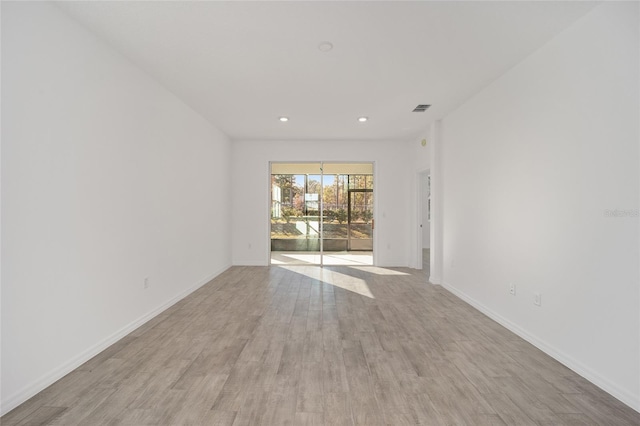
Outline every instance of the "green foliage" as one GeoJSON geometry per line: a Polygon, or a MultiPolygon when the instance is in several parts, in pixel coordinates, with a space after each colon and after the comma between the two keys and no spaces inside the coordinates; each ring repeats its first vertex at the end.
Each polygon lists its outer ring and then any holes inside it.
{"type": "Polygon", "coordinates": [[[336,219],[340,224],[344,223],[347,219],[347,211],[344,210],[344,209],[340,209],[336,211],[336,219]]]}
{"type": "Polygon", "coordinates": [[[291,217],[296,216],[298,212],[295,208],[286,206],[282,208],[282,216],[288,224],[290,221],[291,217]]]}
{"type": "Polygon", "coordinates": [[[290,203],[303,192],[303,188],[296,184],[294,175],[272,175],[272,183],[279,187],[281,190],[281,202],[286,203],[290,203]]]}
{"type": "Polygon", "coordinates": [[[333,210],[325,210],[324,213],[325,213],[326,221],[330,222],[335,220],[336,218],[336,212],[333,210]]]}
{"type": "Polygon", "coordinates": [[[373,216],[373,212],[370,210],[366,210],[364,211],[363,211],[361,216],[362,218],[367,224],[372,220],[373,216]]]}

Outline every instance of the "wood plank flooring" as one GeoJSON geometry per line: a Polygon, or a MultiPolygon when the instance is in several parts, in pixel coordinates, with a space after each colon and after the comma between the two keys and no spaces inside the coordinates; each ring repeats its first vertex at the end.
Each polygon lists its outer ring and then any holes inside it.
{"type": "Polygon", "coordinates": [[[441,288],[426,284],[426,272],[404,269],[299,266],[299,267],[234,267],[0,419],[1,425],[416,425],[640,425],[640,415],[441,288]]]}

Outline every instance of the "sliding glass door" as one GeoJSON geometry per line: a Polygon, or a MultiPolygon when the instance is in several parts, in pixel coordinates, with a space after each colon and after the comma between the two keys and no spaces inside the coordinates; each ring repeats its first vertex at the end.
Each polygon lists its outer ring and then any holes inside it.
{"type": "Polygon", "coordinates": [[[270,234],[271,264],[373,264],[373,163],[276,163],[271,165],[271,209],[270,218],[271,230],[270,234]]]}
{"type": "Polygon", "coordinates": [[[321,264],[321,231],[320,198],[322,183],[321,163],[271,163],[271,230],[270,234],[271,264],[321,264]]]}

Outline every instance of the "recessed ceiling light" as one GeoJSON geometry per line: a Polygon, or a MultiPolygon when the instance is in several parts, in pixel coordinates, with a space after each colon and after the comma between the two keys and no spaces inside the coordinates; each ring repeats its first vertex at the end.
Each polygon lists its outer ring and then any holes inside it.
{"type": "Polygon", "coordinates": [[[360,122],[364,122],[368,121],[368,117],[366,117],[362,116],[364,117],[359,117],[358,120],[360,122]]]}
{"type": "Polygon", "coordinates": [[[282,116],[283,117],[279,117],[279,121],[284,122],[290,121],[289,120],[289,118],[288,117],[282,116]]]}
{"type": "Polygon", "coordinates": [[[323,52],[328,52],[333,49],[333,44],[330,42],[323,42],[319,44],[318,49],[323,52]]]}

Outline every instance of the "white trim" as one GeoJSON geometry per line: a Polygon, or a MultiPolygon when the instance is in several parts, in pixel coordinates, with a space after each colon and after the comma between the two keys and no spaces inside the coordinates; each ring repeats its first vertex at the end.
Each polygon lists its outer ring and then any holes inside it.
{"type": "MultiPolygon", "coordinates": [[[[276,161],[268,161],[267,175],[265,179],[267,183],[267,201],[265,206],[267,206],[267,211],[264,216],[267,224],[266,229],[267,249],[267,253],[266,266],[271,266],[271,224],[272,206],[273,202],[272,197],[272,183],[271,179],[272,175],[272,165],[276,161]]],[[[244,266],[257,266],[255,265],[251,265],[251,262],[243,262],[237,263],[233,263],[244,266]]]]}
{"type": "Polygon", "coordinates": [[[423,270],[423,240],[424,226],[430,226],[429,222],[425,224],[422,221],[424,206],[422,201],[423,197],[423,191],[425,190],[422,177],[425,175],[430,176],[430,168],[418,170],[415,175],[416,203],[416,207],[414,221],[413,225],[416,231],[413,234],[416,238],[413,245],[415,252],[412,261],[409,266],[419,270],[423,270]]]}
{"type": "Polygon", "coordinates": [[[434,283],[440,284],[444,272],[443,255],[444,239],[443,241],[445,215],[444,206],[444,181],[442,124],[441,120],[436,120],[432,125],[430,131],[431,140],[429,144],[430,148],[430,168],[431,182],[430,192],[431,196],[430,237],[430,273],[432,274],[434,283]]]}
{"type": "Polygon", "coordinates": [[[325,237],[324,230],[324,223],[323,219],[324,215],[324,206],[323,202],[324,196],[324,162],[321,162],[320,169],[320,184],[319,205],[319,224],[320,222],[319,231],[320,263],[320,267],[324,267],[324,241],[325,237]]]}
{"type": "MultiPolygon", "coordinates": [[[[378,239],[377,234],[377,229],[375,225],[377,218],[378,204],[377,187],[376,182],[378,181],[376,161],[358,160],[346,160],[334,161],[328,160],[316,161],[300,161],[268,160],[268,174],[267,179],[269,187],[267,196],[269,209],[267,215],[267,261],[266,265],[255,261],[246,261],[234,262],[233,265],[244,266],[271,266],[271,202],[271,186],[272,164],[320,164],[321,188],[323,188],[324,164],[372,164],[372,173],[374,185],[373,190],[373,216],[372,220],[374,225],[372,234],[373,240],[372,254],[373,258],[373,266],[378,266],[377,255],[378,250],[377,243],[378,239]]],[[[320,242],[321,246],[320,255],[321,260],[319,266],[323,266],[322,246],[323,242],[321,237],[320,242]]],[[[320,204],[322,205],[322,199],[320,204]]]]}
{"type": "Polygon", "coordinates": [[[441,286],[451,293],[475,308],[556,360],[633,409],[640,412],[640,402],[636,396],[607,379],[567,354],[512,322],[456,288],[446,281],[441,286]]]}
{"type": "Polygon", "coordinates": [[[168,301],[138,318],[107,337],[43,376],[27,385],[13,395],[1,401],[0,416],[4,415],[46,388],[86,362],[113,344],[158,315],[207,283],[228,269],[232,265],[228,265],[200,280],[194,285],[175,296],[168,301]]]}
{"type": "Polygon", "coordinates": [[[372,194],[373,198],[373,216],[372,218],[373,222],[372,236],[373,240],[372,249],[372,260],[373,266],[378,266],[378,240],[379,242],[378,233],[378,228],[375,224],[379,221],[378,213],[379,209],[378,198],[378,189],[379,184],[378,169],[376,161],[372,161],[366,162],[372,164],[373,182],[373,190],[372,194]]]}
{"type": "Polygon", "coordinates": [[[430,274],[428,281],[429,279],[429,282],[435,285],[441,285],[441,279],[442,278],[431,275],[430,274]]]}

